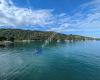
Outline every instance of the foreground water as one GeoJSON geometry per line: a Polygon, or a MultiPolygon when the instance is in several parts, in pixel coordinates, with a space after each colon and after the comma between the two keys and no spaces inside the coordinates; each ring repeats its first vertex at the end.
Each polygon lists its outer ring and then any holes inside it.
{"type": "Polygon", "coordinates": [[[14,46],[10,47],[0,48],[0,80],[100,80],[100,42],[98,41],[87,41],[85,42],[78,42],[56,43],[52,43],[43,48],[41,48],[42,43],[38,42],[28,43],[16,43],[14,46]]]}

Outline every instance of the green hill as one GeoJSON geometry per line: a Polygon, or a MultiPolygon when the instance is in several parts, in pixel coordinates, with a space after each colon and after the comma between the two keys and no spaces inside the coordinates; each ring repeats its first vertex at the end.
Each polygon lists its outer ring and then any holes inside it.
{"type": "Polygon", "coordinates": [[[76,35],[71,35],[73,34],[67,35],[63,34],[54,32],[50,32],[49,30],[49,32],[43,31],[36,31],[28,30],[14,29],[0,29],[0,41],[8,40],[9,41],[14,41],[29,40],[39,40],[43,41],[49,39],[50,37],[53,41],[62,40],[93,40],[94,38],[82,36],[76,35]]]}

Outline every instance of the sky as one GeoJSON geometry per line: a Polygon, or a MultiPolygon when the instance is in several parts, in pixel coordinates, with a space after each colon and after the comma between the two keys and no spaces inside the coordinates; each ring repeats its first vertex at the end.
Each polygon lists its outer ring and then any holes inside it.
{"type": "Polygon", "coordinates": [[[0,28],[11,28],[35,30],[50,31],[54,31],[67,34],[74,34],[88,36],[96,37],[100,37],[100,0],[0,0],[0,28]]]}

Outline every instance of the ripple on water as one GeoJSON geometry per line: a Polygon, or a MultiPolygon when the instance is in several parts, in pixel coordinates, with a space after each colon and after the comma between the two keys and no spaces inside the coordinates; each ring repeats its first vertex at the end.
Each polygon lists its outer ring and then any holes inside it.
{"type": "Polygon", "coordinates": [[[24,42],[23,46],[20,42],[20,44],[17,44],[13,47],[4,48],[0,48],[0,80],[67,80],[65,79],[72,80],[100,80],[100,75],[99,77],[100,71],[100,56],[99,52],[100,46],[100,42],[95,42],[89,41],[91,42],[78,42],[74,43],[54,44],[51,45],[51,44],[46,47],[45,46],[42,50],[38,42],[38,47],[36,43],[25,44],[24,42]],[[94,47],[91,47],[92,46],[94,47]]]}

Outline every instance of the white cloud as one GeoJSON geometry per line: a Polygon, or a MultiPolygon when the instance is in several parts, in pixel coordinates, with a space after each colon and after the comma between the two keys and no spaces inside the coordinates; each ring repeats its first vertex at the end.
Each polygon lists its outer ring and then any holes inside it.
{"type": "Polygon", "coordinates": [[[74,31],[79,32],[84,32],[82,31],[91,32],[95,32],[99,30],[100,30],[100,0],[93,0],[93,1],[86,3],[82,5],[80,5],[80,7],[76,10],[74,15],[72,16],[68,16],[67,18],[66,14],[63,14],[64,18],[60,19],[58,20],[60,20],[59,23],[61,22],[60,27],[59,28],[55,28],[55,27],[50,29],[50,30],[57,31],[58,30],[60,32],[76,32],[74,31]],[[66,21],[64,22],[63,23],[65,24],[62,24],[62,20],[66,21]],[[66,26],[67,23],[67,28],[66,26]],[[63,25],[65,26],[62,26],[63,25]]]}
{"type": "Polygon", "coordinates": [[[74,15],[72,16],[69,15],[69,17],[66,13],[56,14],[53,13],[53,10],[49,9],[32,10],[30,10],[27,8],[22,8],[15,6],[11,0],[0,0],[0,26],[11,26],[15,28],[16,27],[17,29],[17,26],[29,26],[29,25],[35,29],[40,29],[40,28],[50,31],[65,32],[74,31],[72,32],[77,31],[90,31],[88,32],[92,31],[93,33],[93,31],[99,29],[100,31],[100,0],[94,0],[88,3],[86,3],[82,5],[76,10],[74,15]],[[85,10],[85,14],[84,12],[85,10]]]}
{"type": "Polygon", "coordinates": [[[53,13],[52,15],[52,10],[48,10],[44,9],[40,10],[32,10],[34,11],[27,9],[29,8],[21,8],[14,6],[12,1],[10,0],[0,0],[0,25],[3,26],[24,26],[28,25],[35,26],[35,25],[42,26],[47,25],[52,23],[53,13]]]}
{"type": "Polygon", "coordinates": [[[86,3],[80,6],[80,8],[78,8],[77,13],[76,11],[75,16],[74,14],[71,18],[70,16],[69,22],[70,20],[69,24],[70,22],[69,26],[69,29],[65,30],[67,29],[64,29],[65,32],[72,30],[73,31],[80,31],[81,33],[81,31],[96,32],[96,30],[100,30],[100,0],[94,0],[88,3],[86,3]]]}
{"type": "Polygon", "coordinates": [[[18,28],[16,27],[21,26],[30,26],[34,28],[32,29],[36,28],[34,29],[39,29],[39,27],[42,28],[40,27],[44,28],[48,28],[45,30],[47,30],[53,27],[57,28],[60,27],[59,29],[63,27],[66,27],[67,26],[67,22],[68,20],[65,13],[57,14],[53,14],[53,10],[49,9],[32,10],[31,10],[27,8],[22,8],[15,6],[11,0],[0,0],[0,26],[8,26],[6,27],[11,26],[18,28]]]}
{"type": "Polygon", "coordinates": [[[100,0],[94,0],[88,3],[84,3],[86,4],[81,5],[79,9],[80,11],[76,13],[73,17],[75,18],[74,23],[75,21],[74,26],[75,24],[76,28],[87,29],[100,29],[100,0]],[[84,10],[85,12],[86,13],[83,12],[84,10]]]}

